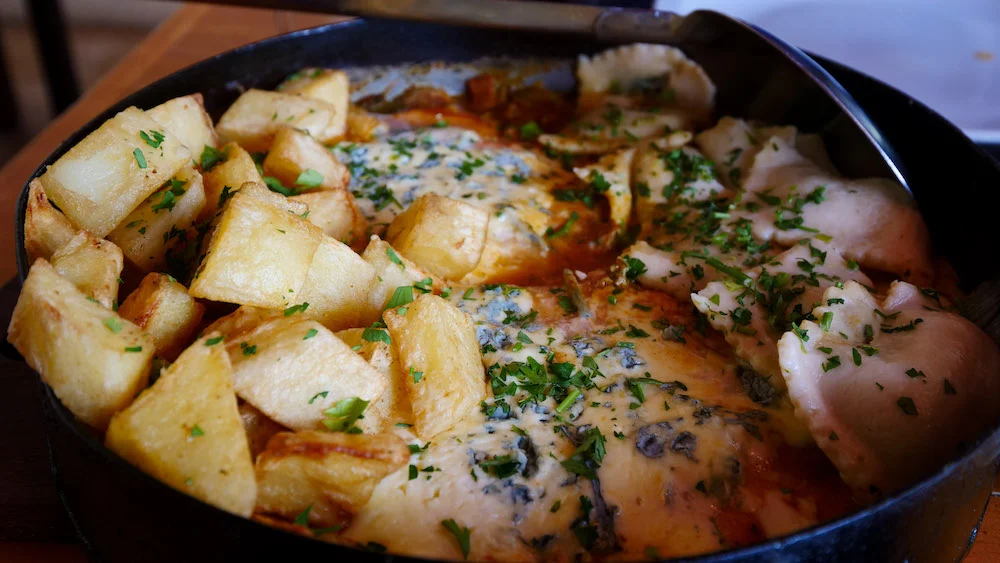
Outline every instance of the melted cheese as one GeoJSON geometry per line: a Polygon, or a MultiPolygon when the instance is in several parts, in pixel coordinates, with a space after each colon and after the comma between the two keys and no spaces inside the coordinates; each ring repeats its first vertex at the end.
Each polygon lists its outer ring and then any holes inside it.
{"type": "MultiPolygon", "coordinates": [[[[815,506],[839,486],[828,468],[810,477],[822,486],[792,493],[797,481],[795,466],[777,472],[765,469],[766,485],[754,477],[761,471],[758,460],[775,460],[785,446],[784,433],[797,425],[789,405],[753,403],[724,344],[696,332],[688,307],[656,291],[617,288],[596,274],[579,283],[579,295],[563,288],[521,288],[504,284],[452,289],[451,302],[474,318],[486,368],[490,375],[515,362],[568,363],[576,370],[586,369],[588,357],[600,373],[577,400],[563,406],[552,396],[534,402],[523,389],[510,396],[489,395],[482,409],[459,426],[439,436],[412,459],[417,478],[405,469],[386,478],[339,541],[382,544],[390,551],[434,558],[458,558],[457,544],[439,522],[451,518],[472,530],[470,560],[571,561],[584,551],[573,528],[594,527],[597,549],[620,560],[644,560],[653,549],[663,557],[707,553],[742,541],[750,529],[786,531],[819,522],[815,506]],[[561,462],[571,457],[575,447],[565,431],[597,427],[606,438],[606,453],[594,482],[567,471],[561,462]],[[487,472],[481,461],[507,455],[516,461],[517,470],[502,479],[487,472]],[[580,496],[586,497],[594,508],[582,513],[580,496]]],[[[407,429],[396,432],[415,443],[407,429]]]]}

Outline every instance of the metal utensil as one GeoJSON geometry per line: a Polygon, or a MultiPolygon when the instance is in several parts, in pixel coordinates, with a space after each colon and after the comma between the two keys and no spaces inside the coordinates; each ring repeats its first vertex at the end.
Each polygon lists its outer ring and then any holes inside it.
{"type": "Polygon", "coordinates": [[[833,163],[849,177],[878,176],[894,179],[910,190],[901,162],[862,109],[834,78],[800,50],[754,26],[713,11],[699,10],[684,16],[665,11],[604,8],[566,4],[488,0],[206,0],[211,3],[432,22],[466,26],[528,30],[589,35],[608,43],[645,42],[675,45],[703,67],[718,87],[717,106],[720,115],[732,115],[774,123],[795,125],[802,130],[822,134],[833,163]]]}

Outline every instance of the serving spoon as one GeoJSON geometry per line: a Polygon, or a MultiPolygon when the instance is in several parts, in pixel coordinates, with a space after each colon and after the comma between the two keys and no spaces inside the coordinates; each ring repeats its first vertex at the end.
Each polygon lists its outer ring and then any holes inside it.
{"type": "Polygon", "coordinates": [[[766,122],[794,125],[803,131],[821,134],[835,167],[849,177],[882,177],[895,180],[911,191],[902,164],[870,119],[840,84],[805,53],[761,29],[715,11],[699,10],[683,15],[665,11],[611,8],[544,2],[485,0],[206,0],[210,3],[428,22],[476,27],[590,35],[608,44],[641,42],[675,45],[704,68],[717,87],[716,105],[719,115],[732,115],[766,122]]]}

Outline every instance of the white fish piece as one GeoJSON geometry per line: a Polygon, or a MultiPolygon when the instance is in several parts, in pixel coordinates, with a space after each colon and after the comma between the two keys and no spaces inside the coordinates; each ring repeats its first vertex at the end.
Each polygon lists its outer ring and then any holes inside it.
{"type": "Polygon", "coordinates": [[[814,316],[827,322],[803,321],[798,329],[785,333],[778,344],[780,366],[798,417],[807,423],[814,438],[858,496],[870,500],[899,489],[919,479],[954,458],[996,420],[1000,402],[1000,379],[996,377],[1000,354],[990,338],[969,321],[931,301],[919,288],[904,282],[894,281],[881,303],[861,284],[849,280],[842,288],[829,287],[823,296],[824,305],[813,310],[814,316]]]}
{"type": "Polygon", "coordinates": [[[604,156],[592,165],[574,168],[574,172],[582,181],[587,182],[607,198],[610,206],[610,219],[621,229],[625,229],[631,214],[633,200],[631,183],[633,160],[636,152],[635,148],[627,148],[604,156]]]}
{"type": "MultiPolygon", "coordinates": [[[[702,201],[713,198],[730,198],[734,193],[720,183],[711,164],[700,151],[689,145],[676,146],[675,135],[640,143],[633,165],[633,185],[636,189],[638,197],[648,197],[648,201],[653,204],[665,203],[678,197],[693,201],[702,201]]],[[[640,212],[650,207],[644,205],[639,207],[640,212]]]]}
{"type": "Polygon", "coordinates": [[[816,307],[824,304],[822,298],[826,289],[836,283],[851,280],[864,285],[871,285],[871,280],[857,268],[852,269],[836,249],[821,241],[813,239],[797,245],[776,256],[765,264],[745,272],[746,278],[739,280],[727,277],[724,281],[713,281],[699,292],[691,295],[695,307],[706,315],[711,326],[724,334],[726,341],[733,346],[735,353],[776,388],[785,391],[785,384],[780,373],[777,342],[788,329],[790,324],[805,318],[816,307]]]}
{"type": "Polygon", "coordinates": [[[732,214],[736,218],[742,217],[751,220],[755,238],[787,246],[818,232],[831,237],[832,244],[848,258],[858,261],[866,267],[895,274],[914,283],[928,283],[932,278],[929,232],[914,202],[898,183],[882,179],[848,180],[826,172],[805,157],[782,137],[770,137],[756,155],[749,173],[742,187],[746,191],[739,209],[732,214]]]}
{"type": "Polygon", "coordinates": [[[827,154],[822,140],[819,135],[799,133],[795,126],[766,126],[736,118],[726,116],[721,118],[715,126],[699,133],[695,139],[697,145],[715,164],[720,177],[727,186],[737,189],[748,173],[756,155],[770,137],[778,137],[794,147],[805,157],[825,171],[833,174],[837,173],[827,154]]]}
{"type": "Polygon", "coordinates": [[[690,59],[679,49],[664,45],[639,43],[613,48],[592,56],[581,55],[578,60],[577,73],[580,94],[579,102],[583,108],[605,94],[631,90],[637,82],[661,78],[667,91],[672,91],[673,102],[679,107],[704,115],[710,114],[714,106],[716,88],[702,67],[690,59]]]}

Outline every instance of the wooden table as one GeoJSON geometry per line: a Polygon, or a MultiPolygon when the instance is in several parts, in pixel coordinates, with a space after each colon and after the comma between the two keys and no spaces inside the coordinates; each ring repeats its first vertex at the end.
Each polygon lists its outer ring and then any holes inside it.
{"type": "MultiPolygon", "coordinates": [[[[34,169],[63,139],[114,102],[157,79],[209,56],[277,34],[337,21],[336,17],[277,11],[194,5],[185,5],[154,31],[72,107],[53,122],[0,170],[0,249],[0,281],[16,276],[14,253],[14,210],[18,191],[34,169]]],[[[36,543],[0,543],[0,562],[84,562],[85,558],[80,548],[70,544],[36,543]]],[[[983,563],[1000,560],[1000,501],[991,504],[973,550],[965,560],[969,563],[983,563]]],[[[6,523],[0,521],[0,532],[6,523]]]]}

